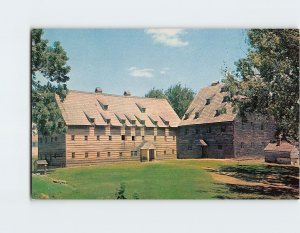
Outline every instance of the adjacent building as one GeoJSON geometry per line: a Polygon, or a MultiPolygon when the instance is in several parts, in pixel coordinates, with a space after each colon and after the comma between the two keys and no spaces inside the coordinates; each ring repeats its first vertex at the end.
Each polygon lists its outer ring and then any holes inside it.
{"type": "Polygon", "coordinates": [[[243,120],[237,116],[231,104],[229,95],[225,85],[214,81],[211,85],[200,90],[188,108],[178,128],[177,137],[177,146],[178,158],[232,158],[244,156],[250,156],[252,157],[263,156],[265,147],[274,137],[276,128],[274,122],[263,119],[257,116],[248,116],[247,120],[243,120]]]}
{"type": "Polygon", "coordinates": [[[177,140],[176,131],[180,121],[177,115],[172,108],[167,100],[131,96],[129,92],[124,92],[123,96],[102,93],[101,88],[96,88],[95,92],[70,91],[64,101],[56,98],[61,113],[67,127],[66,133],[58,135],[47,136],[39,135],[39,159],[43,160],[47,160],[49,166],[61,167],[88,164],[94,164],[104,162],[131,161],[146,161],[168,159],[176,159],[177,155],[176,140],[177,140]]]}
{"type": "Polygon", "coordinates": [[[277,141],[271,142],[264,148],[265,161],[271,163],[286,164],[295,165],[299,165],[299,149],[295,146],[284,140],[278,139],[277,141]]]}

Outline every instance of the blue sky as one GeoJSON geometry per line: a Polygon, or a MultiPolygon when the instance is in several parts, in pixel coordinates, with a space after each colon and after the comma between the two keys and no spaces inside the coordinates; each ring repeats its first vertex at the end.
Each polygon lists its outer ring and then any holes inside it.
{"type": "Polygon", "coordinates": [[[48,39],[51,45],[54,41],[60,41],[66,51],[69,58],[68,63],[71,67],[70,78],[68,89],[87,91],[94,91],[95,87],[101,87],[105,93],[122,94],[124,90],[129,90],[133,95],[142,96],[153,87],[161,89],[165,89],[179,82],[196,91],[212,82],[222,79],[222,69],[226,66],[234,70],[234,62],[241,58],[246,56],[247,46],[245,41],[246,35],[246,30],[230,29],[135,29],[45,29],[44,38],[48,39]]]}

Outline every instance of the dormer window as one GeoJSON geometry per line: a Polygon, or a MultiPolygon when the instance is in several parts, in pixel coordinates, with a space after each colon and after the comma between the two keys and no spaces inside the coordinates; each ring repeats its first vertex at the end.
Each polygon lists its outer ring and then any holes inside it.
{"type": "Polygon", "coordinates": [[[228,87],[227,86],[223,86],[223,88],[222,86],[220,92],[222,93],[223,92],[227,92],[228,91],[228,87]]]}
{"type": "Polygon", "coordinates": [[[209,105],[211,103],[211,99],[206,99],[206,101],[205,105],[209,105]]]}
{"type": "Polygon", "coordinates": [[[225,114],[227,111],[225,107],[224,107],[225,108],[217,109],[215,115],[216,116],[220,116],[218,115],[225,114]]]}
{"type": "Polygon", "coordinates": [[[108,104],[107,104],[103,102],[98,100],[98,102],[103,110],[106,110],[104,111],[108,110],[108,104]]]}
{"type": "Polygon", "coordinates": [[[131,120],[130,122],[133,126],[134,124],[135,126],[136,122],[135,120],[131,120]]]}
{"type": "Polygon", "coordinates": [[[137,106],[141,112],[141,113],[145,113],[146,111],[146,107],[140,104],[136,103],[137,106]]]}
{"type": "Polygon", "coordinates": [[[200,114],[200,112],[195,112],[195,119],[199,118],[200,114]]]}
{"type": "Polygon", "coordinates": [[[106,119],[106,123],[109,124],[111,123],[111,119],[106,119]]]}
{"type": "Polygon", "coordinates": [[[229,96],[224,96],[223,99],[222,103],[223,102],[228,102],[230,100],[229,96]]]}
{"type": "Polygon", "coordinates": [[[184,114],[184,120],[187,120],[189,117],[189,113],[185,113],[187,114],[184,114]]]}

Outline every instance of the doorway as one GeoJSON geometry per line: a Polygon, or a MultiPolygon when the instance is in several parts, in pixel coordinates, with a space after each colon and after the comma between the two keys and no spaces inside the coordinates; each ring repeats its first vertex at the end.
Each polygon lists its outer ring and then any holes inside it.
{"type": "Polygon", "coordinates": [[[155,159],[155,150],[153,149],[149,149],[149,161],[151,161],[155,159]]]}

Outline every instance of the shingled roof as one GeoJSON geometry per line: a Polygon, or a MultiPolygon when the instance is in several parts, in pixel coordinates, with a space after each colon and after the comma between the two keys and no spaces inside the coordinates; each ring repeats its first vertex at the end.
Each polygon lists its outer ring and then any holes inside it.
{"type": "Polygon", "coordinates": [[[182,126],[186,125],[201,124],[233,121],[237,115],[233,112],[233,108],[230,102],[227,102],[229,98],[229,93],[225,91],[224,84],[220,84],[218,81],[209,86],[201,89],[191,103],[185,114],[182,119],[180,125],[182,126]]]}
{"type": "Polygon", "coordinates": [[[126,126],[130,126],[134,125],[139,126],[145,125],[147,127],[156,127],[155,122],[158,127],[177,127],[180,122],[180,119],[172,108],[167,100],[132,96],[123,96],[101,93],[85,92],[70,90],[63,102],[57,97],[56,98],[59,107],[66,124],[69,125],[89,125],[93,124],[98,125],[105,125],[110,124],[114,126],[121,126],[124,122],[126,126]],[[139,106],[143,106],[146,110],[143,112],[139,106]],[[169,122],[165,122],[161,119],[165,119],[169,122]],[[103,107],[103,105],[107,105],[107,107],[103,107]]]}

